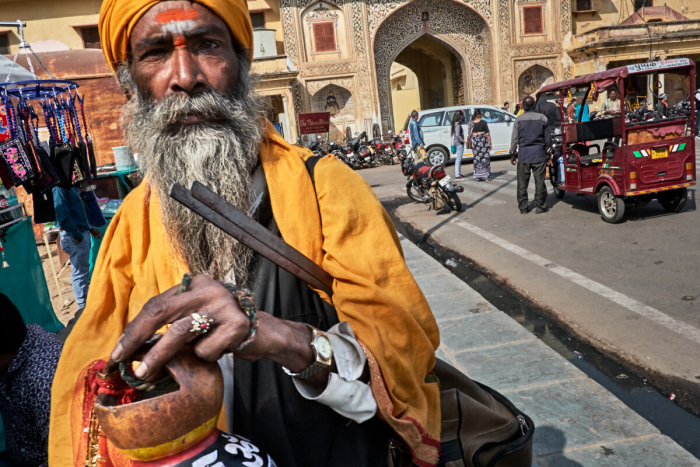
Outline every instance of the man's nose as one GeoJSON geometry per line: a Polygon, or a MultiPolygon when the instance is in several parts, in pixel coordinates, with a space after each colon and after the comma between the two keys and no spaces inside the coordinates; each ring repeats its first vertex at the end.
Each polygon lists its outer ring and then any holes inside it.
{"type": "Polygon", "coordinates": [[[208,80],[187,47],[178,47],[173,51],[172,60],[172,72],[169,87],[169,93],[184,93],[191,95],[200,92],[208,87],[208,80]]]}

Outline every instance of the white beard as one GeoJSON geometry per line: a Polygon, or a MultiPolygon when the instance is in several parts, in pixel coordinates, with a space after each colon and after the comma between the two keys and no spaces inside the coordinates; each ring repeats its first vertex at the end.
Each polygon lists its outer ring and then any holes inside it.
{"type": "MultiPolygon", "coordinates": [[[[190,97],[175,96],[153,102],[132,91],[132,97],[122,109],[122,124],[128,144],[138,153],[143,171],[147,174],[149,186],[157,190],[162,210],[162,219],[175,255],[188,265],[193,274],[213,272],[215,277],[243,284],[247,283],[247,267],[252,257],[250,250],[198,215],[169,197],[169,188],[176,182],[188,188],[192,181],[197,181],[207,186],[233,205],[246,212],[252,200],[252,173],[258,162],[258,152],[262,134],[263,107],[260,100],[249,92],[249,83],[246,71],[244,85],[237,85],[229,97],[211,91],[190,97]],[[180,124],[185,115],[202,115],[208,123],[191,125],[180,124]]],[[[118,75],[123,86],[129,90],[129,78],[121,69],[118,75]]]]}

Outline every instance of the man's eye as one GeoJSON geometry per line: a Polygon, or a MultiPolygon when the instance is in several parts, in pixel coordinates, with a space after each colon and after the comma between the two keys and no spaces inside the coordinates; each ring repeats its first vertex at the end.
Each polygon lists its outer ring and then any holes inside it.
{"type": "Polygon", "coordinates": [[[160,58],[168,53],[168,51],[164,48],[159,48],[157,49],[152,49],[145,52],[141,55],[141,60],[145,60],[156,59],[160,58]]]}
{"type": "Polygon", "coordinates": [[[218,48],[219,46],[218,42],[211,40],[202,40],[198,45],[198,49],[207,50],[218,48]]]}

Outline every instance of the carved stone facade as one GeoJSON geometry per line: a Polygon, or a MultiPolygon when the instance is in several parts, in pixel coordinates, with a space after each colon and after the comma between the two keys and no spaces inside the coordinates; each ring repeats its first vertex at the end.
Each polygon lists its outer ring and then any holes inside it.
{"type": "Polygon", "coordinates": [[[566,79],[572,75],[562,46],[563,40],[571,35],[571,0],[280,0],[286,54],[299,76],[292,85],[294,110],[299,113],[312,111],[325,104],[317,94],[334,90],[336,100],[342,94],[344,103],[340,113],[331,120],[337,125],[349,126],[354,131],[371,130],[373,124],[379,123],[385,131],[401,123],[393,121],[390,81],[390,68],[399,53],[421,36],[429,35],[452,52],[462,72],[461,87],[454,93],[463,96],[465,102],[497,105],[518,99],[520,91],[518,84],[524,72],[534,66],[537,73],[526,79],[536,83],[543,76],[557,80],[566,79]],[[322,20],[335,21],[337,49],[320,57],[314,51],[314,36],[308,24],[322,20]],[[525,34],[522,17],[523,4],[541,6],[546,33],[537,35],[525,34]]]}

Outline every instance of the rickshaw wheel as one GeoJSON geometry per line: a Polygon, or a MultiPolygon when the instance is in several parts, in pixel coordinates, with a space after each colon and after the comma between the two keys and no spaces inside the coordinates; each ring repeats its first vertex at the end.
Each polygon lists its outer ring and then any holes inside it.
{"type": "Polygon", "coordinates": [[[667,212],[672,213],[680,212],[684,208],[687,203],[687,188],[681,188],[664,193],[665,196],[659,198],[659,202],[664,208],[667,212]]]}
{"type": "Polygon", "coordinates": [[[605,222],[612,223],[617,223],[621,221],[625,213],[625,205],[624,200],[615,196],[612,190],[609,186],[603,186],[598,193],[598,206],[601,217],[605,222]]]}
{"type": "Polygon", "coordinates": [[[556,186],[554,186],[553,191],[557,199],[562,199],[566,193],[565,191],[560,189],[556,186]]]}

